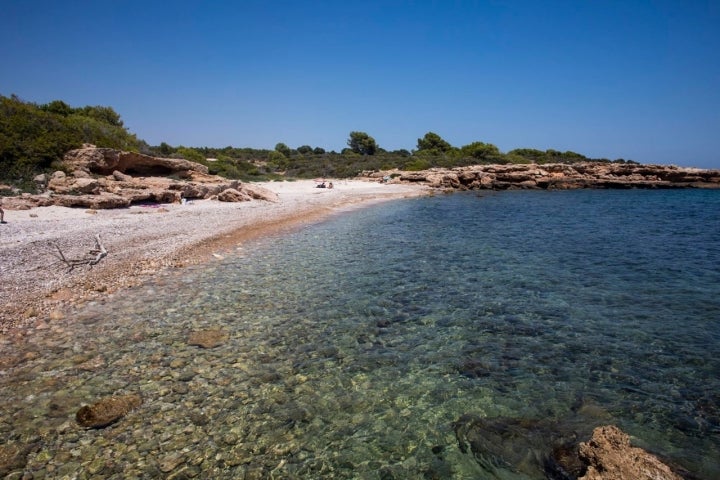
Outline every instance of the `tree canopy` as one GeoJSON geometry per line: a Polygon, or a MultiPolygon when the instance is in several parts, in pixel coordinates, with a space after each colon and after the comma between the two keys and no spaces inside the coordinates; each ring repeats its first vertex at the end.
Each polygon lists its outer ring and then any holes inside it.
{"type": "Polygon", "coordinates": [[[364,155],[374,155],[378,149],[378,146],[374,138],[368,135],[367,133],[358,131],[351,131],[347,143],[351,150],[356,153],[364,155]]]}
{"type": "Polygon", "coordinates": [[[83,143],[91,143],[101,147],[106,147],[137,151],[145,144],[125,129],[119,115],[111,107],[93,106],[74,108],[59,100],[40,105],[23,101],[16,96],[7,97],[0,95],[0,180],[20,185],[29,184],[34,176],[41,172],[49,170],[54,162],[61,160],[67,151],[81,147],[83,143]]]}
{"type": "Polygon", "coordinates": [[[444,140],[437,134],[433,132],[427,132],[424,137],[417,140],[417,147],[418,151],[430,151],[439,153],[443,153],[448,151],[452,149],[451,144],[444,140]]]}

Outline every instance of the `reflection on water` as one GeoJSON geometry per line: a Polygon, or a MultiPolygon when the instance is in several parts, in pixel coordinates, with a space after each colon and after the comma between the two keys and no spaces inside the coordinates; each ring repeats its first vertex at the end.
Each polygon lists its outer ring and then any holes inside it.
{"type": "MultiPolygon", "coordinates": [[[[621,192],[507,193],[478,198],[468,195],[398,201],[347,214],[282,238],[267,238],[218,263],[166,273],[152,283],[88,307],[30,337],[26,345],[2,345],[0,388],[0,471],[28,471],[41,478],[496,478],[459,450],[452,424],[464,415],[529,419],[589,426],[614,423],[633,435],[633,443],[660,453],[705,479],[720,477],[720,239],[720,195],[714,192],[621,192]],[[106,396],[139,393],[144,404],[108,428],[85,430],[74,421],[77,409],[106,396]],[[219,328],[228,335],[218,347],[205,349],[188,343],[190,333],[219,328]]],[[[521,474],[495,473],[503,478],[532,478],[521,474]]]]}

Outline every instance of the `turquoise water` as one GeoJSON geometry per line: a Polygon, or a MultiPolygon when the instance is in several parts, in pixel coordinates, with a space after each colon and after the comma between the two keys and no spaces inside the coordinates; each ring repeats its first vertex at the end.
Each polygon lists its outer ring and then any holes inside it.
{"type": "MultiPolygon", "coordinates": [[[[614,423],[631,435],[633,442],[705,479],[720,478],[720,191],[598,191],[470,193],[390,202],[340,215],[284,236],[267,238],[230,253],[219,263],[165,273],[155,282],[87,308],[23,346],[1,345],[18,360],[0,374],[0,439],[10,446],[32,446],[24,468],[38,478],[267,478],[545,478],[539,474],[484,469],[472,454],[461,452],[452,424],[466,413],[486,418],[543,420],[587,433],[596,425],[614,423]],[[74,421],[75,410],[104,396],[137,392],[144,397],[143,405],[112,426],[99,430],[83,430],[74,421]],[[187,345],[190,331],[222,327],[230,336],[223,345],[209,350],[187,345]]],[[[516,447],[541,450],[550,446],[535,443],[516,447]]]]}

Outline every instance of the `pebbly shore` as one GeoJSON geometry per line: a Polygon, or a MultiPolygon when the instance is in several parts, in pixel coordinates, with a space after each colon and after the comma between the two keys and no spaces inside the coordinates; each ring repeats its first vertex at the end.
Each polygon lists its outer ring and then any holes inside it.
{"type": "Polygon", "coordinates": [[[277,194],[278,201],[255,200],[239,202],[221,202],[214,200],[195,200],[183,203],[141,205],[112,209],[92,209],[55,206],[37,207],[25,210],[11,210],[5,207],[5,222],[0,228],[0,332],[7,334],[28,332],[28,327],[39,328],[65,316],[84,303],[141,283],[164,268],[180,268],[187,265],[214,260],[237,248],[244,242],[260,236],[298,227],[344,209],[373,202],[427,194],[427,189],[416,185],[384,184],[359,180],[336,181],[333,189],[316,188],[316,182],[308,181],[268,182],[259,185],[277,194]],[[59,251],[68,259],[85,258],[95,247],[96,234],[109,254],[94,265],[84,264],[71,268],[59,258],[59,251]]]}

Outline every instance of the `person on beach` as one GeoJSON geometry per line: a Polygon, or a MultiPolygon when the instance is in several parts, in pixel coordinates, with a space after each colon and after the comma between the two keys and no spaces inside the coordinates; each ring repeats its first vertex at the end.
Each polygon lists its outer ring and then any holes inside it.
{"type": "Polygon", "coordinates": [[[4,220],[4,211],[0,206],[0,224],[2,224],[7,223],[4,220]]]}

